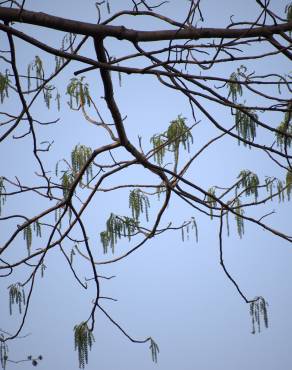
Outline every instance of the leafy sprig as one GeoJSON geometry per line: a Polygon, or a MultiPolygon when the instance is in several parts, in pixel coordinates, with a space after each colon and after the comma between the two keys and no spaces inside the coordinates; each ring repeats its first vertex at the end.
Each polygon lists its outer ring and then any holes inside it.
{"type": "Polygon", "coordinates": [[[88,364],[88,350],[91,350],[93,342],[95,341],[92,331],[90,331],[86,322],[82,322],[78,325],[75,325],[73,331],[74,329],[74,341],[75,351],[77,350],[78,352],[79,368],[85,369],[85,364],[88,364]]]}
{"type": "Polygon", "coordinates": [[[106,230],[100,233],[100,239],[103,246],[103,250],[105,254],[108,252],[108,247],[110,246],[113,254],[114,252],[117,241],[123,237],[128,237],[128,240],[130,240],[133,233],[137,230],[138,226],[138,220],[124,216],[117,216],[112,213],[106,223],[106,230]]]}
{"type": "Polygon", "coordinates": [[[15,283],[17,284],[13,284],[8,287],[9,291],[9,307],[10,315],[12,315],[12,307],[14,304],[18,305],[20,315],[22,312],[22,305],[25,306],[26,302],[25,296],[25,292],[22,285],[19,283],[15,283]]]}

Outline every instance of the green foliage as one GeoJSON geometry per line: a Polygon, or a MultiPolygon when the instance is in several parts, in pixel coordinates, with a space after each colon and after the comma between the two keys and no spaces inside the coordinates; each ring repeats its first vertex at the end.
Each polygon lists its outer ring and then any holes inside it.
{"type": "Polygon", "coordinates": [[[190,230],[194,230],[195,232],[195,238],[197,243],[198,241],[198,230],[195,218],[193,217],[191,217],[191,221],[186,224],[188,225],[183,226],[181,229],[181,235],[183,243],[185,240],[185,232],[187,236],[187,240],[189,240],[189,236],[190,230]]]}
{"type": "Polygon", "coordinates": [[[75,325],[74,330],[74,339],[75,351],[78,350],[79,368],[84,368],[86,363],[87,365],[88,363],[88,349],[90,349],[91,350],[93,342],[95,341],[94,338],[93,333],[90,331],[86,322],[81,322],[81,324],[77,325],[75,325]]]}
{"type": "Polygon", "coordinates": [[[230,236],[230,232],[229,217],[229,211],[227,210],[225,214],[226,218],[226,222],[227,234],[228,238],[230,236]]]}
{"type": "Polygon", "coordinates": [[[282,181],[278,180],[277,182],[277,186],[278,198],[279,202],[284,201],[285,199],[284,190],[284,186],[282,181]]]}
{"type": "Polygon", "coordinates": [[[272,178],[268,176],[265,178],[266,190],[269,194],[271,198],[273,193],[274,182],[272,178]]]}
{"type": "Polygon", "coordinates": [[[154,151],[154,160],[160,167],[163,163],[163,161],[166,151],[166,143],[165,145],[166,139],[162,136],[164,135],[154,135],[150,140],[151,144],[152,143],[154,151]]]}
{"type": "Polygon", "coordinates": [[[55,73],[60,69],[63,64],[65,60],[63,57],[55,56],[55,73]]]}
{"type": "Polygon", "coordinates": [[[215,194],[215,189],[216,188],[212,187],[208,189],[208,194],[206,198],[206,203],[211,207],[210,210],[210,216],[212,220],[213,218],[213,211],[212,207],[215,207],[217,203],[216,200],[215,198],[214,200],[215,194]]]}
{"type": "Polygon", "coordinates": [[[133,189],[135,190],[130,191],[129,198],[129,208],[131,208],[132,212],[132,216],[135,220],[139,220],[140,214],[145,212],[146,220],[149,221],[149,213],[150,203],[148,198],[146,194],[144,193],[139,189],[133,189]]]}
{"type": "Polygon", "coordinates": [[[62,40],[61,49],[63,51],[68,51],[68,49],[70,53],[73,53],[74,50],[73,49],[74,40],[76,39],[76,34],[74,33],[70,33],[70,32],[65,34],[62,40]]]}
{"type": "Polygon", "coordinates": [[[268,177],[265,178],[266,188],[266,189],[269,194],[271,198],[272,201],[273,199],[272,197],[274,189],[276,188],[276,192],[278,193],[278,198],[279,202],[284,201],[285,201],[285,188],[287,192],[287,196],[288,200],[290,199],[289,180],[290,182],[289,178],[288,173],[286,176],[286,188],[283,183],[280,179],[268,177]]]}
{"type": "MultiPolygon", "coordinates": [[[[70,192],[73,183],[75,179],[79,174],[81,170],[90,158],[92,154],[92,149],[83,145],[76,145],[71,153],[71,165],[69,165],[67,161],[68,169],[63,172],[61,179],[62,183],[63,195],[66,200],[70,192]]],[[[89,182],[93,175],[92,164],[90,163],[86,168],[85,172],[87,183],[89,182]]],[[[56,165],[55,172],[56,176],[58,176],[58,171],[59,163],[58,161],[56,165]]],[[[80,187],[82,183],[82,179],[79,180],[80,187]]]]}
{"type": "MultiPolygon", "coordinates": [[[[89,147],[84,146],[86,145],[76,145],[71,154],[71,162],[72,170],[74,177],[77,176],[80,171],[86,163],[91,156],[92,154],[92,149],[89,147]]],[[[92,179],[92,164],[91,164],[86,168],[86,173],[87,181],[88,183],[91,177],[92,179]]]]}
{"type": "Polygon", "coordinates": [[[6,189],[4,183],[4,178],[2,177],[0,177],[0,216],[2,211],[2,206],[3,206],[6,200],[6,195],[4,194],[2,194],[6,192],[6,189]]]}
{"type": "MultiPolygon", "coordinates": [[[[62,210],[61,208],[57,208],[54,213],[54,216],[56,217],[54,217],[56,225],[58,222],[58,229],[60,230],[62,227],[62,222],[61,218],[62,210]]],[[[64,193],[64,188],[63,191],[64,193]]]]}
{"type": "Polygon", "coordinates": [[[157,357],[159,352],[159,348],[156,342],[151,338],[150,339],[150,345],[149,347],[151,351],[152,361],[156,363],[157,363],[157,357]]]}
{"type": "Polygon", "coordinates": [[[108,252],[108,247],[110,246],[113,254],[114,250],[117,241],[123,237],[127,237],[130,241],[132,234],[136,231],[138,227],[138,223],[135,219],[124,216],[123,217],[115,215],[112,212],[109,218],[106,223],[106,230],[100,233],[100,239],[103,246],[103,250],[105,254],[108,252]]]}
{"type": "Polygon", "coordinates": [[[288,170],[290,171],[287,171],[286,178],[286,188],[288,200],[290,200],[291,193],[292,189],[292,171],[288,170]]]}
{"type": "Polygon", "coordinates": [[[37,237],[41,237],[42,236],[41,233],[41,225],[39,221],[38,220],[34,222],[33,225],[33,229],[35,232],[37,237]]]}
{"type": "Polygon", "coordinates": [[[23,237],[25,241],[26,239],[26,243],[28,254],[29,257],[30,255],[30,253],[32,241],[32,231],[31,224],[28,224],[23,230],[23,237]]]}
{"type": "Polygon", "coordinates": [[[237,226],[237,231],[240,238],[242,238],[242,237],[244,233],[244,220],[242,216],[243,216],[244,212],[243,208],[239,208],[241,205],[240,199],[238,197],[235,201],[233,209],[234,208],[236,212],[235,218],[237,226]]]}
{"type": "Polygon", "coordinates": [[[9,353],[8,347],[6,343],[5,341],[4,343],[4,335],[2,334],[0,334],[0,362],[3,369],[5,370],[7,361],[8,359],[8,351],[9,353]]]}
{"type": "Polygon", "coordinates": [[[254,173],[248,170],[242,170],[238,176],[237,178],[239,178],[240,182],[238,183],[237,188],[238,189],[242,187],[246,196],[253,194],[255,198],[255,201],[257,201],[258,195],[258,191],[259,181],[258,176],[254,173]]]}
{"type": "Polygon", "coordinates": [[[163,185],[159,185],[161,186],[157,186],[157,188],[156,192],[158,200],[160,200],[160,197],[163,192],[165,192],[165,186],[163,185]]]}
{"type": "Polygon", "coordinates": [[[55,88],[54,86],[50,85],[46,85],[43,89],[43,95],[45,103],[48,109],[50,109],[50,104],[52,97],[52,92],[55,88]]]}
{"type": "Polygon", "coordinates": [[[180,115],[176,119],[171,121],[169,126],[166,132],[166,136],[168,140],[168,149],[173,151],[174,152],[178,151],[179,145],[182,144],[184,148],[188,150],[189,153],[190,149],[190,144],[193,143],[193,138],[188,126],[185,124],[186,119],[180,115]]]}
{"type": "MultiPolygon", "coordinates": [[[[30,91],[31,87],[32,80],[35,81],[35,88],[39,88],[43,83],[45,79],[45,75],[44,70],[43,63],[40,57],[35,55],[35,59],[28,65],[27,70],[27,77],[28,91],[29,89],[30,91]],[[31,73],[34,72],[33,74],[31,73]]],[[[46,85],[42,87],[42,92],[45,104],[49,110],[51,104],[51,100],[53,96],[52,92],[57,89],[52,85],[50,85],[46,84],[46,85]]],[[[60,94],[56,91],[56,97],[58,109],[59,109],[59,104],[60,94]]]]}
{"type": "Polygon", "coordinates": [[[153,145],[154,153],[154,160],[161,166],[166,152],[166,149],[174,153],[175,161],[175,167],[178,163],[179,149],[180,145],[182,145],[184,149],[190,151],[190,144],[193,143],[193,137],[188,126],[185,124],[186,119],[180,115],[175,120],[171,121],[169,126],[167,130],[163,133],[154,135],[150,140],[153,145]]]}
{"type": "Polygon", "coordinates": [[[30,90],[31,86],[31,72],[35,72],[33,76],[36,83],[36,88],[38,88],[41,84],[43,82],[44,76],[43,62],[39,56],[35,56],[35,59],[28,65],[27,70],[27,76],[28,90],[30,90]]]}
{"type": "Polygon", "coordinates": [[[79,78],[73,78],[71,79],[69,84],[67,87],[67,93],[69,96],[69,101],[68,103],[71,109],[74,109],[74,103],[77,109],[81,106],[87,105],[90,106],[90,98],[89,87],[88,83],[84,83],[84,76],[83,76],[79,78]]]}
{"type": "MultiPolygon", "coordinates": [[[[23,237],[25,241],[26,239],[26,243],[28,254],[29,256],[30,254],[30,253],[32,242],[32,229],[31,224],[28,224],[23,230],[23,237]]],[[[41,231],[41,225],[38,220],[32,224],[33,226],[33,230],[36,234],[37,237],[41,237],[42,236],[41,231]]]]}
{"type": "Polygon", "coordinates": [[[240,83],[237,83],[240,81],[240,77],[246,77],[245,74],[246,70],[247,70],[245,66],[241,65],[238,69],[237,67],[237,71],[232,73],[229,78],[229,82],[227,84],[228,90],[229,88],[228,98],[231,96],[233,102],[236,103],[237,101],[238,96],[242,96],[242,87],[240,83]]]}
{"type": "Polygon", "coordinates": [[[280,133],[276,132],[276,137],[277,145],[281,147],[282,150],[284,145],[285,145],[290,148],[292,141],[292,126],[291,122],[292,112],[292,103],[291,101],[288,105],[287,109],[289,109],[290,110],[285,113],[283,120],[277,128],[278,131],[280,131],[280,133]]]}
{"type": "Polygon", "coordinates": [[[267,308],[268,304],[267,303],[263,297],[257,297],[255,300],[250,303],[250,314],[252,322],[252,334],[256,334],[256,331],[260,332],[261,330],[261,322],[263,321],[265,327],[268,328],[268,319],[267,308]]]}
{"type": "Polygon", "coordinates": [[[47,267],[46,266],[42,261],[40,268],[41,272],[41,276],[43,279],[44,275],[44,272],[47,267]]]}
{"type": "Polygon", "coordinates": [[[5,74],[4,74],[0,72],[0,102],[3,103],[6,96],[8,99],[9,95],[8,90],[10,81],[9,79],[8,72],[10,71],[6,70],[5,74]]]}
{"type": "Polygon", "coordinates": [[[61,105],[61,94],[60,96],[59,92],[57,92],[55,98],[56,103],[57,101],[57,107],[58,111],[60,111],[61,105]]]}
{"type": "Polygon", "coordinates": [[[73,264],[73,260],[75,255],[76,255],[74,248],[72,248],[70,252],[70,260],[71,266],[73,264]]]}
{"type": "Polygon", "coordinates": [[[65,171],[62,176],[61,178],[62,182],[63,195],[65,199],[67,198],[70,192],[71,188],[72,185],[74,181],[74,177],[72,173],[68,171],[65,171]]]}
{"type": "MultiPolygon", "coordinates": [[[[254,111],[245,109],[246,113],[240,110],[241,109],[236,109],[235,115],[235,119],[236,129],[239,136],[240,137],[244,139],[244,140],[253,141],[256,136],[256,129],[257,125],[255,120],[259,119],[257,115],[254,111]]],[[[243,143],[245,147],[248,144],[244,143],[243,143]]],[[[238,144],[240,144],[240,140],[238,140],[238,144]]]]}
{"type": "Polygon", "coordinates": [[[12,308],[13,304],[17,304],[19,309],[19,312],[21,315],[22,311],[22,305],[25,306],[26,302],[25,297],[25,293],[23,287],[20,283],[15,283],[17,284],[13,284],[8,287],[9,291],[9,305],[10,315],[12,315],[12,308]]]}

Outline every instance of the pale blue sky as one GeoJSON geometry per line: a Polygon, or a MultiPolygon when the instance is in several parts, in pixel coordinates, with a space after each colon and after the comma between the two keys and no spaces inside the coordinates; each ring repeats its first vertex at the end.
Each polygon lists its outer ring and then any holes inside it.
{"type": "MultiPolygon", "coordinates": [[[[252,336],[249,309],[224,274],[219,263],[218,236],[218,222],[199,215],[176,199],[163,220],[164,226],[171,220],[178,225],[192,216],[196,217],[199,229],[199,244],[192,237],[183,243],[179,233],[169,232],[156,238],[123,261],[97,269],[100,274],[116,275],[115,279],[102,282],[102,294],[117,298],[119,302],[104,302],[104,307],[133,338],[141,339],[152,336],[159,345],[160,352],[157,364],[152,363],[148,345],[131,344],[99,311],[96,316],[95,343],[89,356],[88,370],[132,370],[136,369],[183,370],[256,370],[262,367],[266,370],[287,369],[292,365],[291,273],[292,255],[290,245],[252,225],[247,224],[244,238],[239,240],[233,220],[229,239],[224,235],[225,263],[248,297],[263,296],[269,303],[270,328],[252,336]]],[[[47,255],[45,277],[37,282],[23,334],[31,333],[27,338],[15,340],[10,346],[10,357],[16,360],[24,358],[29,354],[36,355],[42,354],[44,359],[39,365],[39,369],[78,369],[77,355],[73,346],[73,326],[88,318],[94,293],[92,288],[86,293],[78,286],[60,253],[56,250],[47,255]]],[[[192,124],[191,112],[186,99],[173,92],[159,86],[153,76],[122,76],[123,84],[120,89],[115,75],[116,97],[122,113],[128,117],[125,124],[129,137],[137,144],[137,135],[142,135],[145,148],[150,148],[149,139],[153,134],[165,130],[170,121],[180,113],[192,124]]],[[[284,178],[285,174],[272,166],[264,155],[254,150],[250,151],[228,138],[204,153],[188,174],[188,178],[207,188],[213,185],[228,186],[242,169],[247,168],[262,176],[275,175],[284,178]]],[[[78,142],[95,148],[105,142],[105,134],[85,122],[81,114],[69,111],[66,106],[66,84],[80,66],[76,62],[58,79],[58,86],[63,95],[61,112],[48,111],[41,102],[33,109],[34,116],[40,120],[53,119],[61,115],[61,122],[54,126],[39,129],[40,141],[50,137],[55,141],[50,155],[46,157],[47,169],[53,170],[57,159],[69,157],[72,149],[78,142]]],[[[97,246],[95,252],[96,258],[103,258],[99,237],[109,213],[129,214],[127,191],[118,191],[99,194],[84,217],[92,236],[91,242],[97,246]]],[[[234,14],[236,20],[255,19],[258,11],[255,1],[223,0],[219,2],[202,0],[202,8],[206,21],[205,26],[220,27],[227,25],[230,14],[234,14]]],[[[30,182],[35,168],[32,164],[32,156],[26,153],[30,142],[29,138],[19,141],[7,140],[0,148],[0,158],[7,158],[7,151],[14,149],[6,161],[1,160],[0,175],[17,175],[26,183],[30,182]]],[[[26,8],[69,18],[93,22],[97,21],[94,1],[46,1],[26,0],[26,8]]],[[[270,217],[266,222],[287,232],[291,229],[291,205],[274,202],[254,214],[260,216],[267,210],[277,210],[277,214],[270,217]]],[[[16,327],[19,316],[15,314],[15,321],[8,321],[8,296],[6,287],[17,278],[1,280],[1,328],[12,332],[16,327]]],[[[284,59],[273,58],[245,64],[260,73],[289,71],[290,65],[284,59]]],[[[194,152],[217,133],[200,113],[196,112],[201,123],[194,132],[194,152]]],[[[56,47],[62,38],[55,31],[39,30],[35,33],[35,27],[17,26],[23,30],[29,29],[31,34],[56,47]]],[[[116,184],[125,181],[151,183],[152,177],[137,169],[132,169],[122,177],[115,177],[116,184]]],[[[25,65],[37,54],[44,55],[17,40],[20,65],[25,65]]],[[[182,19],[187,1],[175,0],[165,7],[167,15],[182,19]]],[[[104,94],[98,75],[95,71],[87,74],[87,79],[97,98],[104,94]]],[[[158,27],[158,22],[125,18],[125,25],[140,29],[158,27]]],[[[33,198],[26,197],[23,204],[27,217],[44,207],[33,198]]],[[[123,54],[127,44],[109,40],[107,46],[113,55],[123,54]]],[[[224,109],[207,104],[208,108],[223,121],[233,119],[224,109]]],[[[238,65],[219,67],[209,74],[221,73],[226,78],[238,65]]],[[[5,204],[5,211],[10,214],[20,206],[18,198],[5,204]]],[[[81,259],[76,260],[81,278],[87,274],[88,265],[81,259]]],[[[272,0],[272,7],[280,12],[285,8],[286,1],[272,0]]],[[[8,363],[8,369],[31,368],[29,363],[16,365],[8,363]]],[[[84,49],[84,55],[94,56],[90,41],[84,49]]],[[[20,109],[15,100],[8,103],[5,109],[20,109]]],[[[103,102],[99,103],[105,118],[110,119],[103,102]]],[[[157,210],[158,204],[155,197],[152,202],[152,210],[157,210]]],[[[8,226],[0,232],[5,238],[10,230],[8,226]]],[[[121,242],[117,255],[126,249],[121,242]]],[[[274,124],[278,118],[273,116],[269,119],[274,124]]],[[[46,63],[52,63],[52,59],[45,58],[46,63]]],[[[129,158],[123,151],[123,158],[129,158]]],[[[253,48],[253,53],[261,52],[253,48]]],[[[18,243],[24,243],[20,237],[18,243]]]]}

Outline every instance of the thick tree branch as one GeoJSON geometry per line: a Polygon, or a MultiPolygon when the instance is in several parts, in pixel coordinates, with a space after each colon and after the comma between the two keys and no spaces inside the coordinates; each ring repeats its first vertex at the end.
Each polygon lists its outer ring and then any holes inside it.
{"type": "Polygon", "coordinates": [[[207,28],[197,28],[190,26],[187,28],[176,30],[166,30],[142,31],[125,28],[124,26],[116,26],[87,23],[54,16],[45,13],[23,10],[20,15],[19,10],[4,7],[0,7],[0,19],[7,22],[18,22],[36,25],[61,31],[102,38],[107,37],[112,37],[127,40],[133,42],[145,42],[180,39],[194,39],[217,38],[225,38],[229,39],[236,38],[269,37],[273,35],[292,30],[292,22],[284,23],[277,25],[258,27],[252,29],[246,28],[237,29],[207,28]]]}

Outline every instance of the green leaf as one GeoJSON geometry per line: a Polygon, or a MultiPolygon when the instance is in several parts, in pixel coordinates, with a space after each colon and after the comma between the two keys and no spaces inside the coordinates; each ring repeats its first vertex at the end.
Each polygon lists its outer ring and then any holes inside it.
{"type": "Polygon", "coordinates": [[[244,212],[243,208],[239,208],[241,205],[241,203],[239,198],[238,197],[235,201],[234,207],[233,207],[236,212],[235,218],[237,226],[237,231],[240,238],[242,238],[244,233],[244,220],[242,216],[243,216],[244,212]]]}
{"type": "Polygon", "coordinates": [[[175,161],[175,167],[178,162],[179,152],[179,148],[181,144],[185,150],[190,151],[190,146],[193,142],[193,137],[188,126],[186,124],[186,119],[180,115],[175,120],[171,121],[169,126],[167,130],[163,133],[154,135],[149,141],[153,144],[154,156],[154,160],[161,166],[163,162],[164,157],[166,153],[166,149],[174,153],[175,161]]]}
{"type": "Polygon", "coordinates": [[[149,213],[150,203],[148,198],[146,194],[144,193],[139,189],[135,189],[131,191],[130,190],[129,199],[129,208],[131,208],[132,212],[132,217],[136,220],[138,221],[141,213],[145,213],[146,219],[148,222],[149,220],[149,213]]]}
{"type": "Polygon", "coordinates": [[[3,369],[4,370],[6,369],[6,362],[7,364],[9,350],[7,345],[5,341],[4,342],[4,338],[3,334],[0,334],[0,362],[3,369]]]}
{"type": "Polygon", "coordinates": [[[265,327],[268,328],[268,319],[267,308],[268,304],[263,297],[256,297],[250,304],[250,314],[252,322],[252,334],[255,334],[257,330],[257,332],[261,332],[262,322],[263,321],[265,327]]]}
{"type": "Polygon", "coordinates": [[[237,188],[238,189],[242,187],[244,190],[246,196],[253,194],[255,198],[255,201],[257,201],[258,195],[258,191],[259,181],[258,176],[254,173],[248,170],[242,170],[238,176],[237,178],[239,178],[240,182],[238,183],[237,188]]]}
{"type": "Polygon", "coordinates": [[[9,71],[7,69],[4,74],[0,72],[0,102],[3,103],[5,98],[8,98],[9,96],[8,90],[10,82],[10,80],[8,76],[9,71]]]}
{"type": "MultiPolygon", "coordinates": [[[[258,117],[255,111],[244,109],[245,111],[240,110],[242,109],[236,109],[235,114],[235,123],[237,132],[239,137],[243,138],[245,140],[253,142],[256,136],[256,129],[257,125],[256,121],[258,117]]],[[[241,140],[239,138],[238,140],[238,144],[240,144],[241,140]]],[[[243,143],[244,146],[249,145],[244,142],[243,143]]],[[[242,108],[244,108],[243,105],[242,108]]]]}
{"type": "Polygon", "coordinates": [[[31,224],[28,224],[23,230],[23,237],[25,241],[26,239],[26,244],[27,248],[28,256],[30,256],[30,252],[32,243],[32,231],[31,224]]]}
{"type": "Polygon", "coordinates": [[[17,284],[13,284],[8,287],[9,291],[9,307],[10,315],[12,315],[12,307],[14,304],[18,305],[20,315],[22,312],[22,304],[24,307],[26,303],[25,294],[23,287],[20,283],[15,283],[17,284]]]}
{"type": "Polygon", "coordinates": [[[150,344],[149,349],[150,347],[151,353],[152,361],[156,363],[157,363],[157,359],[159,351],[159,348],[156,342],[151,338],[150,339],[150,344]]]}
{"type": "Polygon", "coordinates": [[[277,145],[281,147],[282,151],[285,145],[290,148],[292,141],[292,126],[291,122],[292,112],[292,102],[290,102],[287,107],[288,111],[285,113],[283,121],[280,124],[277,128],[278,131],[280,131],[280,132],[276,132],[276,137],[277,145]]]}
{"type": "Polygon", "coordinates": [[[70,81],[69,85],[67,86],[67,90],[66,94],[69,95],[69,101],[68,103],[71,109],[77,108],[77,109],[81,106],[87,105],[90,106],[90,98],[89,87],[88,83],[84,83],[84,76],[83,76],[79,78],[72,78],[70,81]]]}
{"type": "Polygon", "coordinates": [[[3,193],[6,193],[6,189],[4,183],[4,178],[2,177],[0,177],[0,216],[2,211],[2,206],[3,206],[6,200],[6,195],[3,193]]]}
{"type": "Polygon", "coordinates": [[[232,73],[229,78],[229,82],[227,84],[228,90],[229,88],[228,98],[231,96],[232,101],[236,104],[238,96],[242,96],[242,85],[238,82],[240,82],[240,77],[244,77],[246,80],[246,76],[245,74],[246,70],[247,70],[245,66],[241,65],[237,70],[237,71],[232,73]]]}
{"type": "Polygon", "coordinates": [[[85,364],[88,364],[88,349],[90,349],[91,350],[93,342],[95,341],[92,331],[90,331],[86,322],[81,322],[81,324],[77,325],[74,326],[74,341],[75,351],[77,350],[78,352],[79,368],[85,368],[85,364]]]}
{"type": "MultiPolygon", "coordinates": [[[[91,148],[84,145],[76,145],[71,154],[71,158],[72,174],[75,178],[76,177],[92,155],[92,150],[91,148]]],[[[87,183],[89,182],[93,175],[92,164],[91,162],[90,164],[86,169],[85,173],[87,178],[87,183]]]]}
{"type": "Polygon", "coordinates": [[[286,188],[288,200],[290,200],[290,197],[292,189],[292,171],[288,170],[290,171],[287,171],[286,178],[286,188]]]}
{"type": "Polygon", "coordinates": [[[105,254],[108,252],[108,247],[110,246],[113,254],[114,250],[117,241],[123,237],[128,237],[128,240],[130,240],[133,233],[137,230],[138,226],[138,221],[132,218],[124,216],[117,216],[112,213],[106,223],[106,230],[100,233],[100,239],[103,246],[103,250],[105,254]]]}
{"type": "Polygon", "coordinates": [[[215,189],[216,188],[212,187],[208,189],[208,194],[206,198],[206,202],[210,207],[210,213],[211,221],[213,218],[213,207],[216,207],[217,203],[216,199],[214,199],[215,195],[215,189]]]}

